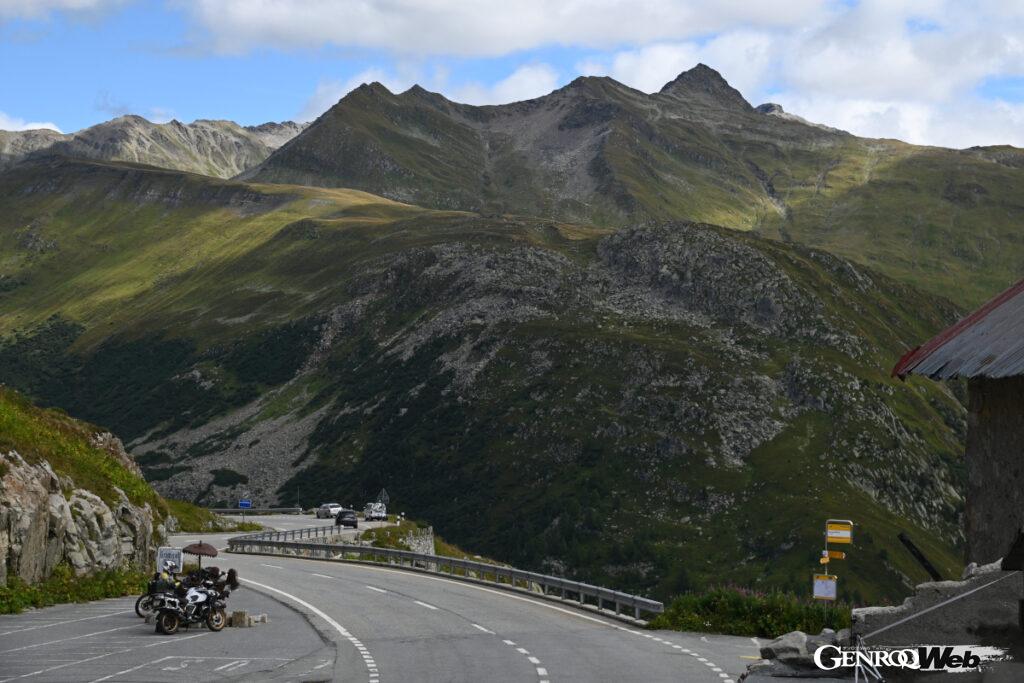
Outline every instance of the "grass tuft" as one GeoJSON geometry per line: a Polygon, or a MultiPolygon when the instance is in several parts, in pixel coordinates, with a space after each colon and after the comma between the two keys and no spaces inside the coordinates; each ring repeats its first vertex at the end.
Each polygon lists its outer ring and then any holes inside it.
{"type": "Polygon", "coordinates": [[[823,604],[782,592],[759,593],[736,587],[720,587],[697,593],[688,593],[678,596],[667,606],[666,611],[653,619],[649,624],[650,628],[715,633],[766,638],[774,638],[788,632],[797,630],[817,634],[824,628],[837,630],[850,627],[851,607],[844,603],[823,604]]]}

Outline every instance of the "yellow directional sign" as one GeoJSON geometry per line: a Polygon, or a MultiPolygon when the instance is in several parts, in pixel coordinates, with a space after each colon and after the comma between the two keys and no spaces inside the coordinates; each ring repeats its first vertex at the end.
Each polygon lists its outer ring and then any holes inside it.
{"type": "Polygon", "coordinates": [[[827,556],[822,556],[824,557],[819,558],[819,563],[823,565],[829,564],[830,560],[831,559],[827,556]]]}
{"type": "Polygon", "coordinates": [[[832,601],[836,600],[837,594],[837,576],[826,574],[813,574],[813,597],[816,599],[832,601]]]}
{"type": "Polygon", "coordinates": [[[853,522],[849,520],[843,520],[831,519],[826,522],[826,543],[847,544],[852,543],[853,522]]]}
{"type": "Polygon", "coordinates": [[[832,559],[837,559],[841,560],[846,558],[846,553],[841,551],[828,550],[823,552],[823,556],[832,559]]]}

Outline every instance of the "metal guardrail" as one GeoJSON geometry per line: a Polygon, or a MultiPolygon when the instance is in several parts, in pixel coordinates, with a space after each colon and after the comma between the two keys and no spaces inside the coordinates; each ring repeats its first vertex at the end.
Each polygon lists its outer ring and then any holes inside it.
{"type": "Polygon", "coordinates": [[[454,579],[485,583],[503,588],[529,592],[537,596],[593,609],[605,614],[630,621],[641,621],[644,614],[657,614],[664,611],[664,605],[658,601],[576,581],[477,561],[399,550],[330,542],[338,531],[334,525],[282,531],[267,531],[231,538],[228,542],[228,552],[255,554],[290,555],[314,559],[382,564],[424,572],[446,575],[454,579]]]}
{"type": "Polygon", "coordinates": [[[209,511],[215,514],[229,514],[233,515],[248,514],[287,514],[298,515],[303,514],[303,509],[299,507],[280,507],[276,508],[208,508],[209,511]]]}

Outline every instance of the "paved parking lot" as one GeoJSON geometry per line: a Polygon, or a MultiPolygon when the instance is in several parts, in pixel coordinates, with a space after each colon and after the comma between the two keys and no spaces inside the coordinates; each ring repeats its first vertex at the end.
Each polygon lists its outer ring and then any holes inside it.
{"type": "Polygon", "coordinates": [[[229,599],[229,609],[243,609],[252,614],[268,613],[269,623],[246,629],[227,628],[218,634],[196,625],[171,637],[155,633],[155,627],[136,616],[133,609],[135,598],[112,599],[81,605],[63,605],[12,615],[0,615],[0,681],[157,681],[218,681],[242,679],[327,680],[334,662],[334,647],[326,647],[318,634],[301,615],[277,601],[243,586],[229,599]]]}

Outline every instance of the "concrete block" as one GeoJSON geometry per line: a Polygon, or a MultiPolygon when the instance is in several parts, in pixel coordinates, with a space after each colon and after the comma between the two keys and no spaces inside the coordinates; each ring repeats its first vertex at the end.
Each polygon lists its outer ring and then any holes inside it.
{"type": "Polygon", "coordinates": [[[230,617],[228,625],[234,627],[240,627],[244,628],[249,626],[247,613],[244,611],[233,611],[230,617]]]}

